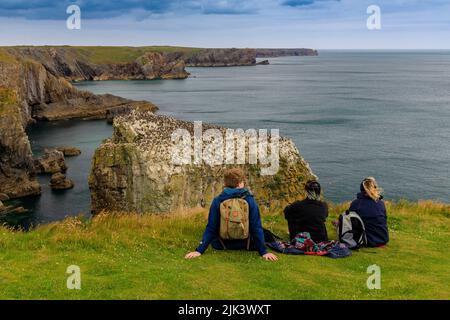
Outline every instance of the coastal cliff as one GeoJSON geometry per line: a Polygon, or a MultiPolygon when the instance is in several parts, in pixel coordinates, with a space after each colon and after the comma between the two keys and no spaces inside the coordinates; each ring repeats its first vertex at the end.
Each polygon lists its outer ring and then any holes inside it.
{"type": "Polygon", "coordinates": [[[148,51],[143,48],[109,47],[11,47],[6,49],[11,55],[25,59],[29,59],[42,64],[49,73],[57,77],[62,77],[70,81],[95,80],[142,80],[165,79],[182,79],[187,78],[189,74],[185,70],[185,64],[178,53],[148,51]]]}
{"type": "MultiPolygon", "coordinates": [[[[190,164],[179,164],[172,162],[175,144],[172,140],[172,134],[175,130],[182,129],[194,136],[194,124],[164,116],[158,116],[148,112],[132,112],[127,115],[116,117],[114,121],[114,132],[112,138],[104,142],[96,151],[93,158],[92,169],[89,180],[93,212],[98,214],[101,210],[147,213],[164,213],[173,212],[179,209],[206,206],[223,188],[223,170],[230,165],[190,164]]],[[[248,184],[260,204],[267,207],[282,206],[303,196],[303,183],[314,176],[306,161],[301,157],[293,142],[285,138],[280,138],[279,149],[279,170],[273,175],[262,175],[262,163],[240,165],[248,174],[248,184]]],[[[217,129],[225,135],[225,128],[203,124],[202,133],[211,128],[217,129]]],[[[185,142],[189,145],[190,141],[185,142]]]]}
{"type": "Polygon", "coordinates": [[[97,95],[74,88],[71,83],[64,78],[54,75],[41,63],[29,58],[12,54],[7,50],[0,48],[0,193],[6,194],[11,199],[40,193],[40,187],[36,179],[32,152],[25,129],[37,120],[52,120],[76,118],[106,118],[109,109],[124,108],[155,111],[157,107],[146,101],[133,101],[111,95],[97,95]]]}
{"type": "MultiPolygon", "coordinates": [[[[26,132],[27,127],[37,121],[49,121],[75,118],[92,119],[107,119],[111,123],[116,116],[126,114],[132,110],[156,112],[157,107],[148,101],[134,101],[108,94],[98,95],[76,89],[71,82],[86,80],[133,80],[168,79],[184,79],[190,75],[185,69],[186,66],[219,67],[256,65],[256,58],[260,49],[208,49],[173,47],[116,47],[18,46],[16,47],[0,47],[0,194],[5,194],[11,199],[40,193],[40,187],[37,181],[32,152],[26,132]]],[[[304,54],[301,52],[283,51],[282,54],[304,54]]]]}
{"type": "Polygon", "coordinates": [[[219,67],[242,66],[251,66],[256,64],[256,49],[203,49],[190,54],[184,54],[182,58],[185,62],[187,66],[198,67],[219,67]]]}
{"type": "Polygon", "coordinates": [[[262,48],[254,50],[256,51],[256,57],[261,58],[277,57],[290,56],[318,56],[318,51],[313,49],[304,48],[292,49],[293,48],[287,49],[267,49],[262,48]]]}

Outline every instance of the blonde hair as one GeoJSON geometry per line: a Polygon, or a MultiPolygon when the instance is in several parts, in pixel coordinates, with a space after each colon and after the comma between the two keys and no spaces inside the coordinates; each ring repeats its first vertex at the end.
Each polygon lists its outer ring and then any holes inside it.
{"type": "Polygon", "coordinates": [[[362,185],[366,194],[372,199],[377,202],[380,198],[383,190],[379,187],[377,182],[374,177],[368,177],[363,180],[362,185]]]}

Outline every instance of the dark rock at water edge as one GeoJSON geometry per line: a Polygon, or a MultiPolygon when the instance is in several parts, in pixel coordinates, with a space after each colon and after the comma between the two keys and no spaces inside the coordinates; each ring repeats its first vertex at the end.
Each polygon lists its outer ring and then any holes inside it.
{"type": "Polygon", "coordinates": [[[72,157],[77,156],[81,154],[81,150],[75,147],[65,146],[61,146],[63,147],[58,147],[55,149],[63,153],[65,157],[72,157]]]}
{"type": "Polygon", "coordinates": [[[13,214],[20,214],[27,213],[28,211],[28,210],[20,206],[19,207],[9,206],[5,206],[0,200],[0,216],[5,216],[13,214]]]}
{"type": "Polygon", "coordinates": [[[67,178],[64,174],[60,173],[56,173],[52,175],[50,182],[50,187],[55,190],[62,190],[71,189],[75,186],[74,185],[73,181],[67,178]]]}
{"type": "Polygon", "coordinates": [[[34,163],[37,173],[50,173],[67,172],[67,166],[65,162],[65,158],[63,152],[56,149],[46,149],[45,154],[41,157],[35,159],[34,163]]]}

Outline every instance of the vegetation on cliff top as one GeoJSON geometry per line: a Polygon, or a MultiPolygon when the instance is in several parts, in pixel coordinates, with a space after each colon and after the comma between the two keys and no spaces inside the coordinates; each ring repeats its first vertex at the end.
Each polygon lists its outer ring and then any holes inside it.
{"type": "MultiPolygon", "coordinates": [[[[205,255],[194,261],[184,261],[183,255],[196,246],[201,236],[206,219],[206,211],[182,213],[173,216],[137,215],[100,215],[89,221],[73,218],[57,223],[41,226],[30,232],[17,232],[4,228],[0,229],[0,298],[15,299],[237,299],[450,299],[450,275],[448,271],[450,260],[447,247],[450,234],[450,206],[429,201],[416,203],[402,202],[388,205],[391,242],[387,248],[365,249],[355,252],[352,257],[335,260],[323,257],[280,255],[280,260],[275,263],[264,262],[256,253],[238,252],[215,252],[209,248],[205,255]],[[366,285],[367,267],[374,264],[381,266],[382,290],[369,290],[366,285]],[[66,270],[69,265],[78,265],[81,269],[81,290],[68,290],[66,286],[67,277],[66,270]]],[[[263,216],[264,226],[285,237],[287,233],[286,224],[281,214],[264,212],[263,216]]],[[[331,237],[336,237],[330,223],[348,204],[332,206],[328,227],[331,237]]]]}
{"type": "MultiPolygon", "coordinates": [[[[129,63],[148,52],[153,52],[166,53],[177,52],[186,54],[190,54],[202,50],[198,48],[167,46],[147,46],[139,47],[117,46],[18,46],[18,48],[61,48],[72,49],[87,61],[91,63],[99,64],[129,63]]],[[[4,50],[0,48],[0,60],[2,59],[4,50]]]]}

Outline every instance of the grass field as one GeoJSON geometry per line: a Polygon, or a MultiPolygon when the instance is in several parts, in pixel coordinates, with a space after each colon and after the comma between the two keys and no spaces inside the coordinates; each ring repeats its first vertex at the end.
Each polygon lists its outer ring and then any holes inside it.
{"type": "MultiPolygon", "coordinates": [[[[199,48],[168,46],[144,46],[140,47],[120,46],[34,46],[31,48],[64,48],[72,51],[77,54],[77,57],[83,58],[85,61],[96,64],[112,64],[129,63],[148,52],[170,53],[175,52],[182,53],[187,55],[203,50],[199,48]]],[[[0,61],[8,59],[10,60],[14,58],[7,54],[4,49],[5,47],[0,47],[0,61]]],[[[29,46],[17,46],[18,48],[23,47],[31,47],[29,46]]]]}
{"type": "MultiPolygon", "coordinates": [[[[195,248],[201,236],[207,213],[203,211],[176,214],[170,217],[126,215],[101,215],[92,220],[68,219],[63,222],[42,226],[28,233],[0,228],[0,298],[5,299],[450,299],[450,260],[448,243],[450,239],[450,206],[429,201],[416,203],[402,202],[388,205],[391,241],[388,247],[377,249],[364,249],[354,253],[352,257],[336,260],[325,257],[299,256],[280,256],[280,260],[276,263],[263,261],[255,252],[214,252],[211,248],[198,260],[186,261],[182,258],[188,251],[195,248]],[[78,265],[81,270],[81,290],[68,290],[66,286],[66,268],[70,265],[78,265]],[[376,263],[381,269],[381,290],[369,290],[366,285],[367,267],[376,263]]],[[[263,213],[263,225],[281,236],[287,236],[286,223],[281,215],[263,213]]],[[[332,219],[345,208],[345,204],[331,208],[332,219]]],[[[335,237],[329,218],[329,235],[335,237]]]]}

